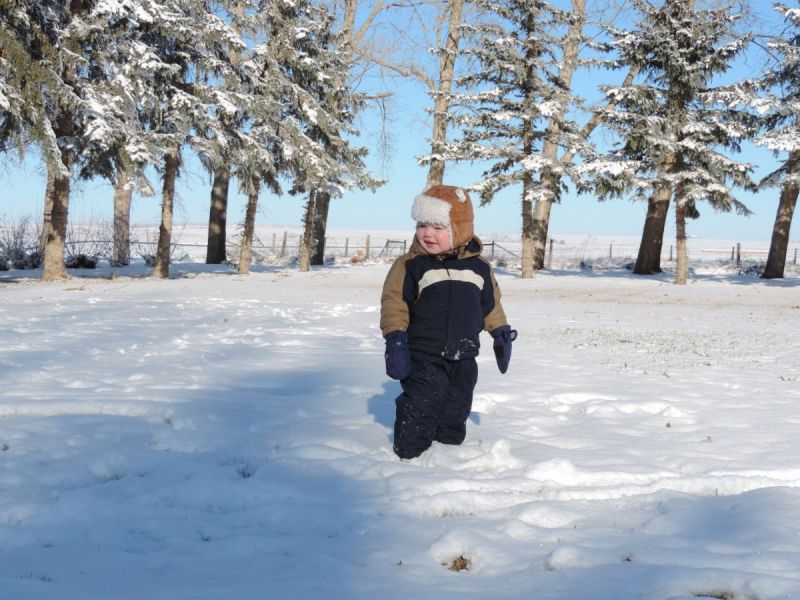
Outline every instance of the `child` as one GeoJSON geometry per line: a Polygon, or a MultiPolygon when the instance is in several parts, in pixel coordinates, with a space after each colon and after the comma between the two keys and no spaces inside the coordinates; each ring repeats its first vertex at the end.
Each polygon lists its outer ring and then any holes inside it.
{"type": "Polygon", "coordinates": [[[477,381],[476,357],[479,351],[479,334],[484,328],[493,336],[496,359],[501,373],[506,373],[511,353],[511,344],[518,334],[508,325],[500,300],[500,293],[489,263],[481,257],[482,243],[473,233],[473,209],[466,190],[453,186],[435,185],[426,189],[413,203],[411,215],[418,225],[411,249],[392,264],[384,284],[381,301],[381,329],[386,341],[386,372],[389,377],[400,380],[403,392],[396,400],[396,417],[394,429],[394,451],[400,458],[413,458],[423,453],[435,441],[446,444],[462,444],[466,434],[466,421],[471,410],[473,391],[477,381]]]}

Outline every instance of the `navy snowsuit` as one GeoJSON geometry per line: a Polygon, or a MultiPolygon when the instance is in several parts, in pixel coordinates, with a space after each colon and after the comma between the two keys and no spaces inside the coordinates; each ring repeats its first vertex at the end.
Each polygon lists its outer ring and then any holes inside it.
{"type": "Polygon", "coordinates": [[[410,252],[397,259],[387,276],[382,295],[381,326],[384,335],[397,331],[407,331],[412,365],[411,375],[400,382],[404,392],[396,399],[396,417],[394,429],[394,451],[402,458],[412,458],[421,454],[435,441],[447,444],[461,444],[466,436],[466,422],[470,412],[478,371],[475,359],[479,351],[479,333],[485,329],[490,331],[507,324],[500,300],[500,294],[490,264],[480,256],[483,244],[474,236],[466,245],[451,253],[437,256],[427,254],[415,238],[410,252]]]}

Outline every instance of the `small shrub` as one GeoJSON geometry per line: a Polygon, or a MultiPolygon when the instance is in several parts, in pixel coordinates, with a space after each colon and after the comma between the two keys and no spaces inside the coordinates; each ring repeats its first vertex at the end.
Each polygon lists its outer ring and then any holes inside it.
{"type": "Polygon", "coordinates": [[[19,221],[12,221],[0,222],[0,270],[17,269],[34,269],[41,266],[43,254],[41,246],[41,228],[33,223],[26,217],[19,221]]]}
{"type": "MultiPolygon", "coordinates": [[[[92,218],[87,221],[77,224],[69,223],[66,234],[65,247],[65,263],[69,267],[69,261],[75,261],[79,263],[87,258],[93,259],[96,265],[98,257],[111,258],[113,231],[112,223],[92,218]]],[[[96,268],[94,267],[80,267],[84,268],[96,268]]]]}
{"type": "Polygon", "coordinates": [[[97,257],[91,257],[84,254],[72,255],[65,260],[65,266],[68,268],[95,269],[98,261],[97,257]]]}

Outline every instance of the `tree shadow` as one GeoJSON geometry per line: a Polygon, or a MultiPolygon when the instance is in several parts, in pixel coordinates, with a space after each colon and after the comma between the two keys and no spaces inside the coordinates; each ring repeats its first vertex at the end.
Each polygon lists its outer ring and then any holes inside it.
{"type": "MultiPolygon", "coordinates": [[[[12,524],[0,522],[0,551],[11,557],[0,564],[0,579],[16,598],[63,597],[102,598],[123,575],[129,579],[128,589],[117,598],[128,600],[160,590],[164,597],[260,598],[266,586],[276,598],[317,598],[336,588],[346,598],[361,597],[355,575],[370,556],[381,554],[390,524],[373,512],[375,489],[335,467],[340,454],[338,442],[350,433],[334,422],[339,409],[323,401],[341,372],[333,369],[251,369],[236,372],[197,388],[159,386],[122,396],[111,389],[90,400],[65,399],[61,390],[32,404],[0,396],[0,401],[22,412],[4,415],[1,441],[4,460],[0,475],[19,477],[20,519],[12,524]],[[381,532],[373,539],[364,540],[363,529],[381,532]],[[54,588],[53,595],[40,595],[44,584],[54,588]],[[25,443],[35,431],[36,444],[25,443]]],[[[393,389],[390,382],[370,402],[378,423],[390,424],[393,389]]]]}

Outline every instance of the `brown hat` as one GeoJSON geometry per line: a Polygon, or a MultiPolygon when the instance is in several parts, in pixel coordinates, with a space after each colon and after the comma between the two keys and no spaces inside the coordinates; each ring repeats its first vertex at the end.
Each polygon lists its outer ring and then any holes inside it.
{"type": "Polygon", "coordinates": [[[413,219],[417,222],[431,223],[449,227],[453,246],[457,248],[467,243],[474,236],[474,217],[472,205],[465,189],[454,186],[436,184],[426,188],[423,193],[416,197],[412,206],[411,214],[413,219]]]}

